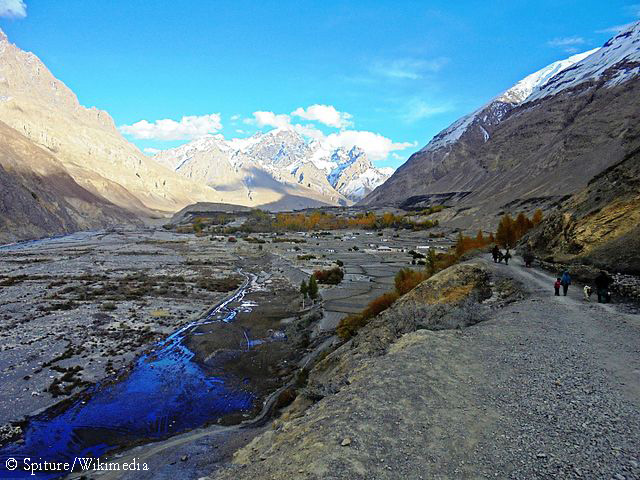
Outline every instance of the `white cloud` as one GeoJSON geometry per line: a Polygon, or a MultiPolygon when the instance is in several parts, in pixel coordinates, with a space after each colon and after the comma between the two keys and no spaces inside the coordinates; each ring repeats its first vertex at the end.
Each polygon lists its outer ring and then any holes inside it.
{"type": "Polygon", "coordinates": [[[174,140],[189,140],[215,133],[222,128],[221,117],[219,113],[199,116],[183,116],[179,122],[171,119],[164,119],[153,122],[142,120],[131,125],[123,125],[119,127],[120,131],[137,139],[142,139],[163,140],[167,141],[174,140]]]}
{"type": "Polygon", "coordinates": [[[257,111],[253,113],[253,118],[245,119],[244,122],[248,124],[254,124],[260,127],[270,126],[276,128],[285,128],[290,126],[290,119],[289,115],[283,114],[276,114],[270,111],[257,111]]]}
{"type": "MultiPolygon", "coordinates": [[[[380,134],[368,131],[350,130],[343,130],[326,135],[313,124],[304,125],[291,123],[291,117],[286,114],[279,114],[269,111],[255,111],[252,118],[244,119],[245,123],[263,127],[267,126],[277,128],[284,128],[293,130],[304,137],[320,142],[320,144],[329,149],[335,149],[341,147],[348,149],[357,146],[366,152],[372,161],[377,161],[387,159],[391,152],[398,151],[417,146],[417,142],[394,142],[390,139],[380,134]]],[[[313,116],[318,122],[321,115],[318,110],[310,107],[306,109],[298,109],[291,114],[300,117],[298,110],[302,110],[306,116],[313,116]]],[[[336,125],[336,118],[328,115],[322,119],[327,120],[336,125]]],[[[338,116],[343,120],[351,117],[338,116]]],[[[335,111],[343,116],[344,112],[335,111]]],[[[242,142],[241,138],[233,141],[242,142]]]]}
{"type": "Polygon", "coordinates": [[[583,37],[575,36],[574,37],[570,37],[556,38],[547,42],[548,46],[559,47],[567,47],[579,45],[586,43],[586,41],[583,37]]]}
{"type": "Polygon", "coordinates": [[[26,5],[23,0],[0,0],[0,17],[11,18],[25,18],[27,15],[26,9],[26,5]]]}
{"type": "Polygon", "coordinates": [[[143,149],[143,152],[148,154],[150,155],[154,155],[162,151],[163,150],[155,148],[149,147],[148,147],[143,149]]]}
{"type": "Polygon", "coordinates": [[[411,123],[439,114],[444,113],[451,110],[451,107],[447,105],[432,105],[420,99],[413,99],[407,104],[403,118],[406,122],[411,123]]]}
{"type": "Polygon", "coordinates": [[[615,34],[619,33],[624,30],[625,30],[630,27],[634,23],[629,23],[627,24],[614,26],[599,30],[596,31],[596,33],[600,33],[615,34]]]}
{"type": "Polygon", "coordinates": [[[417,146],[417,142],[394,142],[388,138],[376,133],[367,131],[346,130],[338,133],[333,133],[325,137],[324,141],[333,148],[343,147],[347,149],[356,146],[364,150],[372,161],[377,161],[386,159],[391,152],[417,146]]]}
{"type": "Polygon", "coordinates": [[[306,108],[299,107],[291,113],[292,116],[296,116],[311,121],[317,121],[331,127],[338,128],[342,128],[353,125],[353,122],[351,121],[352,115],[346,112],[341,112],[331,105],[314,104],[306,108]]]}
{"type": "Polygon", "coordinates": [[[447,58],[440,58],[429,60],[405,58],[388,61],[388,60],[374,62],[370,68],[371,72],[375,74],[393,79],[401,79],[416,80],[422,78],[425,73],[432,73],[440,71],[445,64],[449,62],[447,58]]]}
{"type": "Polygon", "coordinates": [[[304,125],[296,124],[291,126],[296,132],[305,137],[310,138],[316,140],[320,140],[324,138],[324,133],[313,125],[304,125]]]}

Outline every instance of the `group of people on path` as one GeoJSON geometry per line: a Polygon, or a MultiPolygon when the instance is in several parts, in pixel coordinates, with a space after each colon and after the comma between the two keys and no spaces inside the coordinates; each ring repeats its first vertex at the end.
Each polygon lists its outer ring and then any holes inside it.
{"type": "MultiPolygon", "coordinates": [[[[613,282],[611,278],[602,270],[594,280],[594,283],[598,299],[598,303],[609,303],[611,299],[610,287],[613,282]]],[[[554,289],[556,297],[560,295],[560,288],[562,288],[564,296],[567,296],[568,289],[571,284],[571,275],[566,271],[564,271],[561,277],[557,278],[554,284],[554,289]]],[[[593,290],[590,285],[585,285],[583,289],[584,297],[585,301],[589,301],[593,290]]]]}
{"type": "Polygon", "coordinates": [[[509,250],[509,248],[507,248],[504,254],[502,252],[497,245],[495,245],[492,250],[492,256],[495,263],[501,263],[504,259],[504,261],[507,266],[509,261],[512,257],[512,256],[509,250]]]}
{"type": "MultiPolygon", "coordinates": [[[[614,281],[602,270],[593,281],[598,298],[598,303],[608,303],[611,301],[610,286],[614,281]]],[[[568,271],[564,271],[560,277],[558,277],[554,283],[555,296],[560,296],[560,289],[566,297],[571,283],[571,277],[568,271]]],[[[506,266],[512,257],[508,247],[504,254],[496,244],[491,251],[492,256],[495,263],[500,263],[504,260],[506,266]]],[[[531,250],[526,250],[523,254],[523,259],[526,267],[531,267],[535,258],[531,250]]],[[[589,302],[593,289],[590,285],[586,285],[583,291],[585,300],[589,302]]]]}

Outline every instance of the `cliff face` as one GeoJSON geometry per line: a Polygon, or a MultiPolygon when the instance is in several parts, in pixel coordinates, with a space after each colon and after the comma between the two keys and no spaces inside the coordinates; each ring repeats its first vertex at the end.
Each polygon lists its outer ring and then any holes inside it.
{"type": "Polygon", "coordinates": [[[640,192],[640,148],[636,148],[633,152],[627,154],[623,160],[592,178],[586,187],[559,205],[559,209],[544,220],[540,226],[531,232],[523,239],[523,243],[530,246],[543,259],[559,262],[581,263],[615,272],[640,275],[640,192]]]}
{"type": "Polygon", "coordinates": [[[80,230],[103,228],[119,224],[138,224],[139,220],[132,214],[116,206],[79,185],[68,173],[59,161],[48,151],[35,145],[28,139],[0,121],[0,242],[8,242],[70,232],[80,230]]]}

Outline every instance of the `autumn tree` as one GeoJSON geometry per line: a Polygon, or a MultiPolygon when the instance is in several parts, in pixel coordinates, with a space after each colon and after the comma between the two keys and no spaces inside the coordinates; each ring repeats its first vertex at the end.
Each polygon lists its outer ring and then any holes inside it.
{"type": "Polygon", "coordinates": [[[537,209],[534,213],[532,218],[532,222],[534,226],[536,226],[542,222],[543,218],[543,213],[541,209],[537,209]]]}
{"type": "Polygon", "coordinates": [[[503,247],[507,248],[511,248],[515,246],[516,240],[516,234],[514,222],[511,216],[507,212],[501,219],[498,226],[496,233],[496,237],[497,243],[503,247]]]}
{"type": "Polygon", "coordinates": [[[533,226],[533,224],[525,214],[521,212],[518,215],[514,223],[515,240],[517,241],[525,235],[533,226]]]}

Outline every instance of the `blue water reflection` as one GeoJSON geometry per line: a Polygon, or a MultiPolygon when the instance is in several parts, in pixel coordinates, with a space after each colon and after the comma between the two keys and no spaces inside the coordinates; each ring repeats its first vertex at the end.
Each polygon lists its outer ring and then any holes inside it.
{"type": "MultiPolygon", "coordinates": [[[[34,478],[19,468],[11,473],[6,468],[6,460],[14,457],[21,467],[24,457],[30,457],[32,461],[67,462],[72,463],[75,457],[100,456],[113,449],[133,442],[166,437],[212,422],[226,414],[251,410],[255,399],[249,391],[242,389],[242,383],[208,374],[202,366],[193,361],[194,354],[183,343],[186,333],[199,324],[214,322],[230,322],[236,315],[236,308],[247,308],[240,303],[250,285],[248,281],[233,297],[213,310],[203,321],[188,325],[158,344],[154,350],[140,357],[126,377],[118,382],[98,384],[90,389],[87,401],[79,400],[66,410],[51,409],[30,419],[24,433],[23,443],[12,443],[0,449],[0,478],[34,478]]],[[[61,474],[38,474],[35,478],[58,478],[61,474]]]]}

